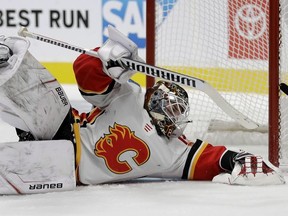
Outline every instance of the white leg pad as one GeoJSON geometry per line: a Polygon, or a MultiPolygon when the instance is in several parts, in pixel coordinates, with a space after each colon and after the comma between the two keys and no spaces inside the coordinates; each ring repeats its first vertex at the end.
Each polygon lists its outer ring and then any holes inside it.
{"type": "Polygon", "coordinates": [[[0,194],[28,194],[41,193],[72,190],[76,188],[75,171],[74,148],[70,141],[62,140],[55,140],[51,141],[32,141],[9,143],[0,143],[0,194]]]}
{"type": "MultiPolygon", "coordinates": [[[[0,106],[2,113],[3,120],[13,126],[26,131],[28,129],[37,140],[51,139],[53,138],[70,109],[70,104],[66,95],[63,89],[55,78],[26,50],[24,56],[19,54],[19,58],[16,54],[11,57],[17,57],[17,65],[12,68],[5,68],[10,72],[4,71],[0,76],[0,82],[3,74],[6,74],[5,79],[9,75],[9,79],[4,81],[0,85],[0,106]]],[[[17,45],[19,43],[15,38],[16,42],[12,45],[11,41],[9,45],[17,54],[17,45]]]]}

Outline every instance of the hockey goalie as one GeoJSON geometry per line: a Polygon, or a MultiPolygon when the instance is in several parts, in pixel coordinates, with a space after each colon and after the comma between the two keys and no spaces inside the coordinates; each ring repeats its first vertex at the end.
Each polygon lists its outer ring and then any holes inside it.
{"type": "Polygon", "coordinates": [[[189,104],[187,92],[178,84],[165,81],[159,81],[144,93],[138,84],[129,79],[135,73],[121,61],[121,57],[142,61],[138,55],[137,46],[113,27],[109,27],[109,39],[100,47],[93,49],[99,53],[99,58],[81,54],[75,61],[73,66],[79,90],[84,99],[91,104],[91,109],[87,114],[72,108],[62,87],[57,81],[28,51],[30,41],[22,37],[2,37],[0,41],[0,96],[1,118],[14,127],[20,142],[0,144],[0,194],[19,194],[40,193],[52,191],[72,190],[78,185],[93,185],[103,183],[121,182],[145,176],[185,180],[198,180],[218,182],[234,185],[269,185],[284,184],[285,180],[279,169],[274,166],[260,156],[242,151],[236,152],[228,149],[224,146],[216,146],[201,140],[188,140],[183,133],[185,127],[189,122],[189,104]]]}

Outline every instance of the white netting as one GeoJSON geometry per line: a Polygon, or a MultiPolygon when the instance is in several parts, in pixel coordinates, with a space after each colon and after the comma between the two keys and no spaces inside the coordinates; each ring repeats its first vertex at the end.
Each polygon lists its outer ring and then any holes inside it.
{"type": "MultiPolygon", "coordinates": [[[[288,60],[287,62],[288,52],[288,1],[286,0],[282,0],[281,2],[280,0],[281,5],[280,12],[281,16],[280,23],[281,36],[280,55],[280,82],[283,82],[287,84],[288,60]]],[[[281,146],[280,151],[280,157],[282,161],[282,163],[288,164],[288,95],[286,95],[282,93],[280,97],[280,114],[279,112],[280,118],[280,142],[281,146]]]]}
{"type": "MultiPolygon", "coordinates": [[[[268,146],[267,126],[268,122],[268,76],[269,20],[269,0],[156,0],[156,46],[155,50],[156,60],[156,65],[183,73],[205,80],[218,90],[229,103],[251,119],[261,125],[260,138],[249,142],[259,142],[268,146]]],[[[190,94],[191,116],[193,123],[189,126],[188,131],[192,138],[209,139],[214,142],[220,142],[216,136],[212,136],[209,127],[215,120],[223,122],[228,125],[234,124],[234,120],[228,116],[206,95],[196,90],[188,89],[190,94]]],[[[288,18],[287,0],[282,0],[281,31],[282,35],[281,66],[281,72],[285,74],[287,61],[283,56],[287,56],[287,47],[286,43],[288,18]]],[[[238,142],[244,142],[248,135],[255,138],[255,132],[247,132],[242,133],[243,140],[238,142]]],[[[283,80],[285,75],[281,75],[283,80]]]]}

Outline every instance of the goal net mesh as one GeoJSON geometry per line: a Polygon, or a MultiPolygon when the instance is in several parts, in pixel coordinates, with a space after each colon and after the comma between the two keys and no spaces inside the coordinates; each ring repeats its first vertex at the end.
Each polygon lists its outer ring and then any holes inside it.
{"type": "MultiPolygon", "coordinates": [[[[233,106],[242,113],[260,125],[256,131],[250,131],[240,126],[226,114],[206,95],[199,91],[187,88],[190,97],[191,111],[190,118],[193,122],[186,128],[186,134],[193,139],[199,138],[207,140],[214,144],[221,144],[234,143],[246,145],[264,145],[268,146],[269,88],[268,82],[269,78],[268,66],[269,54],[269,0],[156,0],[155,37],[155,65],[205,80],[220,92],[223,97],[233,106]]],[[[280,76],[281,82],[285,82],[287,69],[288,1],[282,0],[280,11],[281,41],[280,76]]],[[[281,94],[280,103],[281,113],[274,113],[283,119],[287,118],[284,109],[288,107],[286,95],[281,94]]],[[[281,143],[288,142],[288,128],[281,119],[281,131],[280,136],[281,143]]],[[[288,162],[287,149],[282,145],[280,151],[282,163],[288,162]]]]}

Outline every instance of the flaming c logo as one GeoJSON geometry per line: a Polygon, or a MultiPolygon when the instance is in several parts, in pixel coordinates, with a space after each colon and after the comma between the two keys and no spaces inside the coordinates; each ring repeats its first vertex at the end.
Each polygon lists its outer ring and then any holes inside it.
{"type": "Polygon", "coordinates": [[[95,155],[104,159],[107,167],[111,172],[119,174],[124,174],[130,172],[132,169],[128,161],[125,160],[121,161],[120,156],[124,153],[129,151],[133,151],[135,156],[131,156],[134,162],[139,166],[140,166],[147,162],[150,156],[150,150],[147,144],[142,140],[135,135],[135,132],[131,131],[129,127],[115,123],[113,127],[109,127],[109,134],[106,134],[102,137],[96,142],[94,151],[95,155]]]}

